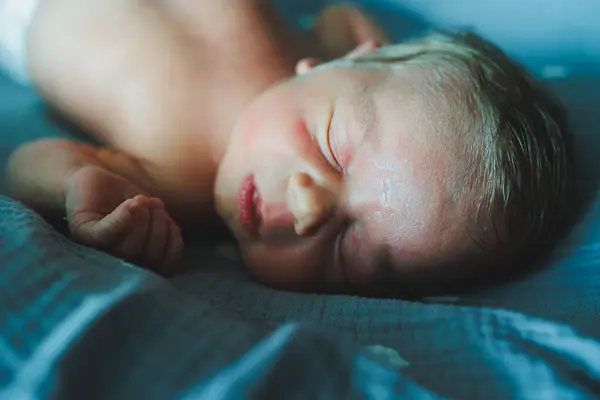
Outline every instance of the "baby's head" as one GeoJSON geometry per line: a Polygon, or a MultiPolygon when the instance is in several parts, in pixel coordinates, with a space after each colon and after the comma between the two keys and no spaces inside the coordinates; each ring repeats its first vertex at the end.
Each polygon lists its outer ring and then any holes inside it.
{"type": "Polygon", "coordinates": [[[372,288],[435,285],[487,274],[513,257],[545,240],[556,228],[565,205],[569,168],[564,110],[529,75],[494,46],[471,34],[428,36],[408,43],[377,48],[362,47],[344,59],[312,67],[305,61],[299,64],[299,75],[272,88],[253,101],[238,123],[217,176],[216,197],[218,210],[237,237],[247,266],[257,278],[271,285],[292,290],[357,290],[369,293],[372,288]]]}

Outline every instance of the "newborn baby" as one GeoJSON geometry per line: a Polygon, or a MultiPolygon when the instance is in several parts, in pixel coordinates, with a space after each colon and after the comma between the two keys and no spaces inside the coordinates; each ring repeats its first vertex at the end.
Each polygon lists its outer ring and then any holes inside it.
{"type": "Polygon", "coordinates": [[[17,44],[5,65],[16,66],[21,55],[27,70],[13,70],[27,76],[48,103],[106,145],[101,147],[55,139],[29,143],[12,154],[8,171],[12,195],[45,216],[67,216],[72,239],[165,274],[174,270],[182,254],[182,231],[212,231],[217,213],[238,240],[247,268],[263,283],[288,290],[375,292],[381,288],[450,284],[491,272],[543,241],[557,226],[564,207],[569,172],[563,112],[556,102],[524,71],[497,48],[472,34],[432,35],[392,46],[371,19],[352,6],[335,6],[325,11],[308,34],[302,37],[282,22],[268,1],[262,0],[43,0],[20,27],[27,27],[26,53],[17,44]]]}

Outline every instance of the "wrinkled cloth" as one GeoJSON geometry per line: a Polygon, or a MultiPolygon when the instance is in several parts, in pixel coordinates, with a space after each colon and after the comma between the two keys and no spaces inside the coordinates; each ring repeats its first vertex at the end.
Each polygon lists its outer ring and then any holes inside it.
{"type": "MultiPolygon", "coordinates": [[[[191,243],[185,260],[191,271],[168,280],[100,252],[72,243],[31,211],[5,197],[0,197],[0,399],[237,399],[242,398],[273,399],[427,399],[431,398],[484,399],[589,399],[600,394],[600,205],[596,198],[580,224],[537,273],[466,295],[424,299],[419,302],[280,292],[265,287],[251,279],[229,249],[208,248],[191,243]]],[[[4,162],[13,148],[26,141],[48,136],[81,139],[77,133],[53,122],[35,93],[0,78],[0,157],[4,162]]],[[[569,106],[574,124],[578,158],[585,167],[580,180],[588,184],[593,199],[600,177],[600,78],[554,81],[553,86],[569,106]]],[[[373,1],[364,3],[399,32],[416,26],[400,22],[397,3],[424,4],[428,2],[373,1]]],[[[289,1],[283,11],[291,20],[303,15],[302,24],[310,24],[317,0],[289,1]]],[[[532,57],[530,65],[544,69],[538,58],[532,57]]]]}
{"type": "Polygon", "coordinates": [[[508,310],[361,298],[288,293],[268,289],[252,281],[239,266],[212,249],[199,249],[186,260],[202,267],[169,281],[103,253],[71,243],[35,214],[8,198],[0,198],[0,398],[61,398],[229,399],[246,398],[486,398],[589,398],[600,389],[600,335],[586,335],[571,326],[508,310]]]}

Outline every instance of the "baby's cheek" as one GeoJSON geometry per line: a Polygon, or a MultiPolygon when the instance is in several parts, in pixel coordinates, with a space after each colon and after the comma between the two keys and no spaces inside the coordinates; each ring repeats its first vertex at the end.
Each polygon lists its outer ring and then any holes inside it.
{"type": "Polygon", "coordinates": [[[306,160],[308,158],[312,159],[313,156],[320,152],[319,147],[317,143],[317,139],[312,135],[304,121],[297,121],[292,124],[286,140],[288,141],[286,144],[291,152],[295,155],[306,160]]]}
{"type": "Polygon", "coordinates": [[[304,143],[309,139],[310,139],[307,126],[306,125],[303,121],[296,121],[296,122],[292,124],[291,128],[292,134],[292,140],[297,143],[304,143]]]}
{"type": "Polygon", "coordinates": [[[315,284],[323,281],[323,275],[325,271],[323,267],[323,254],[319,248],[306,247],[302,245],[277,246],[260,243],[256,243],[245,246],[244,253],[245,263],[257,278],[265,283],[284,288],[294,289],[303,287],[310,288],[315,284]]]}
{"type": "Polygon", "coordinates": [[[244,149],[252,148],[257,141],[260,130],[259,118],[255,116],[249,117],[244,126],[243,133],[243,143],[244,149]]]}
{"type": "Polygon", "coordinates": [[[342,246],[344,268],[346,273],[346,277],[349,283],[357,285],[364,285],[373,281],[376,277],[376,266],[374,254],[370,250],[368,244],[368,237],[359,223],[351,228],[344,236],[342,246]]]}

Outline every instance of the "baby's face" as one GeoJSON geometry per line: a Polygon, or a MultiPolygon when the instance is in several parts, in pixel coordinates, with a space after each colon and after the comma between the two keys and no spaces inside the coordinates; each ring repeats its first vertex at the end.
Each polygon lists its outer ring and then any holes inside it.
{"type": "Polygon", "coordinates": [[[247,266],[256,277],[271,285],[286,289],[323,291],[362,287],[401,277],[403,272],[431,267],[449,257],[468,251],[473,244],[469,234],[475,212],[471,198],[462,194],[455,177],[460,175],[465,162],[454,148],[462,139],[453,131],[459,129],[465,117],[453,115],[451,106],[431,96],[426,99],[421,90],[423,78],[421,74],[395,71],[385,68],[335,66],[320,68],[282,83],[263,94],[249,107],[237,125],[217,177],[216,196],[218,210],[238,240],[247,266]]]}

